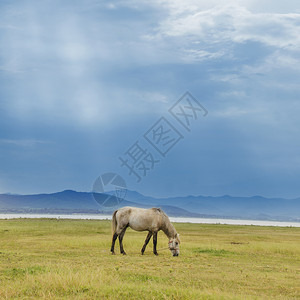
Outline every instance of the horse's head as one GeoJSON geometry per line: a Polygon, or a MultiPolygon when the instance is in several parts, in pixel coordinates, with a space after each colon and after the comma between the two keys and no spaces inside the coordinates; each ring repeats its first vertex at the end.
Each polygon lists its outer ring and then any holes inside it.
{"type": "Polygon", "coordinates": [[[169,248],[173,255],[174,256],[178,256],[179,254],[179,245],[180,243],[179,234],[176,233],[175,237],[169,240],[169,248]]]}

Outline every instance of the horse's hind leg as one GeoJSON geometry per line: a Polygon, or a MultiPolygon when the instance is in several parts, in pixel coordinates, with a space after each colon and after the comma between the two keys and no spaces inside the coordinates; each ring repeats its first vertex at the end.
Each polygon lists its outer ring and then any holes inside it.
{"type": "Polygon", "coordinates": [[[149,232],[145,240],[145,242],[143,246],[141,251],[142,255],[144,254],[146,247],[150,240],[152,236],[152,232],[149,232]]]}
{"type": "Polygon", "coordinates": [[[112,239],[111,252],[114,256],[115,253],[114,250],[115,242],[118,236],[117,232],[116,234],[115,232],[112,239]]]}
{"type": "Polygon", "coordinates": [[[153,235],[153,253],[156,255],[158,255],[157,250],[157,232],[154,232],[153,235]]]}
{"type": "Polygon", "coordinates": [[[128,226],[126,226],[121,232],[119,236],[119,238],[120,250],[121,254],[126,255],[126,252],[124,251],[123,244],[123,238],[125,234],[126,230],[128,226]]]}

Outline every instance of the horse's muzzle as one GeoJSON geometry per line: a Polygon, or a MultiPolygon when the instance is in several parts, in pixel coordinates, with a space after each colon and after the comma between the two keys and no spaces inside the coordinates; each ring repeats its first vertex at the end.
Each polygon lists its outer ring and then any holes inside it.
{"type": "Polygon", "coordinates": [[[178,253],[174,253],[173,256],[178,256],[179,254],[178,253]]]}

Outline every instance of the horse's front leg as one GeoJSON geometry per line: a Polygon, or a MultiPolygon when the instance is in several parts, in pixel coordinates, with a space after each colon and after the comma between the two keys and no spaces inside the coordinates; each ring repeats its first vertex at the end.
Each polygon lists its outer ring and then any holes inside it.
{"type": "Polygon", "coordinates": [[[152,236],[152,232],[149,232],[145,240],[145,242],[143,246],[141,251],[142,255],[144,254],[146,247],[150,240],[152,236]]]}
{"type": "Polygon", "coordinates": [[[157,232],[154,232],[153,235],[153,253],[156,255],[158,255],[157,250],[157,232]]]}
{"type": "Polygon", "coordinates": [[[121,254],[126,255],[126,252],[124,251],[123,244],[123,238],[125,234],[127,227],[127,225],[122,231],[119,236],[119,238],[120,250],[121,254]]]}

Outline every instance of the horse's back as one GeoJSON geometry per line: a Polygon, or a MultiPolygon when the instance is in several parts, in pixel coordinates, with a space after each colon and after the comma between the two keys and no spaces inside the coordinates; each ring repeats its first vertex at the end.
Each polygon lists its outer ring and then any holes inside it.
{"type": "Polygon", "coordinates": [[[147,215],[162,214],[160,213],[164,214],[164,212],[159,208],[154,208],[156,207],[145,209],[146,208],[133,207],[125,206],[127,207],[123,207],[117,210],[117,213],[120,215],[127,215],[136,214],[143,215],[147,215]]]}
{"type": "Polygon", "coordinates": [[[128,226],[135,230],[140,231],[148,230],[153,231],[157,230],[160,226],[160,217],[161,209],[157,208],[152,208],[148,209],[133,207],[125,207],[118,209],[117,214],[118,223],[122,223],[122,226],[124,223],[124,226],[128,224],[128,226]]]}

